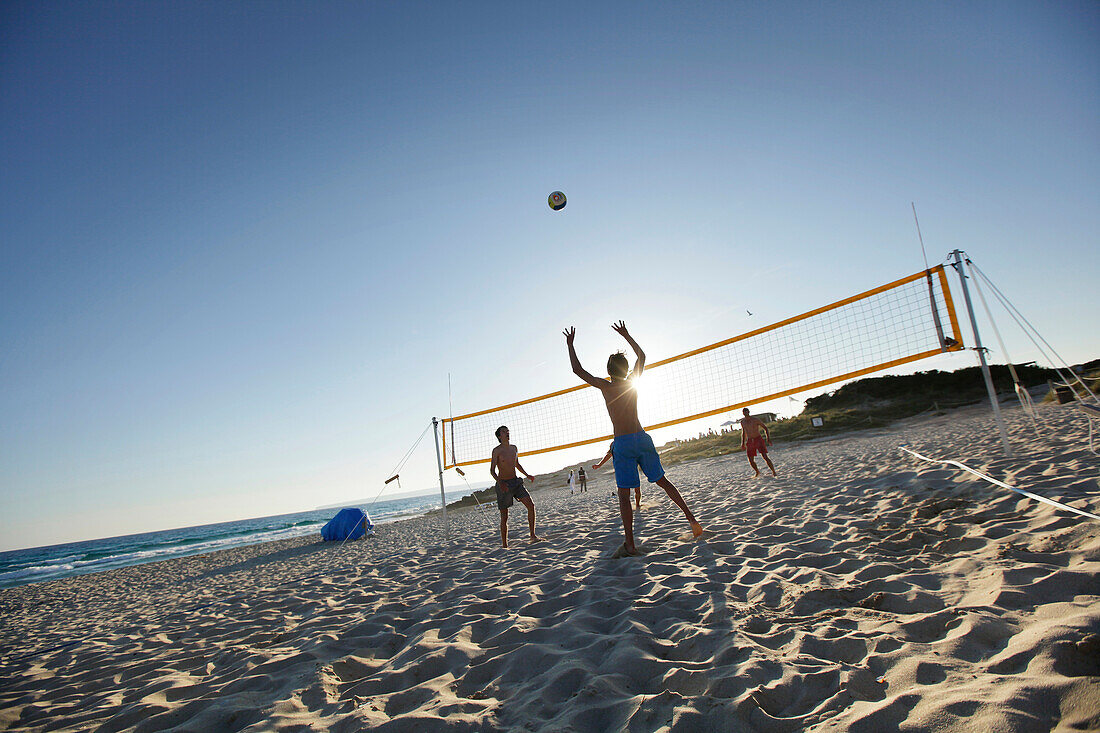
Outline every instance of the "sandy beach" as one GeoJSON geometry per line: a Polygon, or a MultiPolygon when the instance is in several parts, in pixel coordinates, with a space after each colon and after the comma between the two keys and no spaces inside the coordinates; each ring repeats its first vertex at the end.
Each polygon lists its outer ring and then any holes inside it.
{"type": "Polygon", "coordinates": [[[949,468],[922,463],[898,450],[903,444],[931,457],[958,460],[1007,483],[1100,514],[1099,459],[1085,448],[1086,422],[1071,407],[1040,406],[1041,438],[1018,407],[1005,411],[1017,456],[1002,458],[988,405],[914,418],[890,427],[772,448],[780,477],[754,480],[742,453],[670,467],[669,474],[708,531],[701,541],[683,541],[688,524],[658,488],[646,485],[636,525],[645,557],[611,559],[622,538],[609,469],[590,473],[590,492],[573,497],[560,485],[535,492],[543,543],[527,544],[523,507],[512,510],[512,549],[499,549],[495,510],[451,512],[450,543],[442,543],[442,517],[433,516],[382,526],[376,539],[338,544],[299,538],[0,591],[0,729],[25,731],[132,730],[227,731],[385,730],[1032,731],[1100,730],[1100,523],[1056,509],[949,468]]]}

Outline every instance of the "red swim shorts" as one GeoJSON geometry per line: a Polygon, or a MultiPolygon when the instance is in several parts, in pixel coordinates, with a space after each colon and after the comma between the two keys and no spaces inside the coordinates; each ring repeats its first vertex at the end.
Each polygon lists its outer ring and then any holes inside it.
{"type": "Polygon", "coordinates": [[[746,447],[747,456],[750,458],[754,458],[757,452],[764,456],[767,456],[767,451],[764,439],[758,436],[748,440],[746,447]]]}

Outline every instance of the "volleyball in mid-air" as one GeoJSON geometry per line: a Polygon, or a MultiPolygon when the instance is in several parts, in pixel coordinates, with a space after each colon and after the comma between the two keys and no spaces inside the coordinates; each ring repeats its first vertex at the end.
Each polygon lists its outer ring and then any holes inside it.
{"type": "Polygon", "coordinates": [[[564,208],[567,202],[565,194],[560,191],[553,191],[548,197],[548,203],[551,209],[558,211],[564,208]]]}

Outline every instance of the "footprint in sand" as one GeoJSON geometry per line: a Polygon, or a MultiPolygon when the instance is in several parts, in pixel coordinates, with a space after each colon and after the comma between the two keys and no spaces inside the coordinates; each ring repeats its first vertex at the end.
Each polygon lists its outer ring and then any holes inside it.
{"type": "Polygon", "coordinates": [[[639,556],[643,556],[652,551],[653,547],[647,543],[636,542],[635,547],[635,553],[632,555],[626,551],[625,543],[620,545],[614,552],[612,555],[612,559],[620,559],[626,557],[639,556]]]}
{"type": "Polygon", "coordinates": [[[697,540],[708,539],[716,535],[711,530],[704,529],[698,537],[694,536],[693,532],[689,531],[683,534],[679,535],[677,539],[682,542],[692,542],[697,540]]]}

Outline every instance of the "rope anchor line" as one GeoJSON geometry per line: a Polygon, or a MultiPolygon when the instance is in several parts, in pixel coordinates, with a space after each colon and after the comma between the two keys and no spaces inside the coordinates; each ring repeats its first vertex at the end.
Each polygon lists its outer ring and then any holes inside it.
{"type": "Polygon", "coordinates": [[[923,461],[945,465],[953,465],[986,481],[1043,503],[1089,518],[1100,521],[1100,516],[1012,486],[981,473],[957,461],[934,459],[920,454],[903,446],[899,446],[899,449],[923,461]]]}

